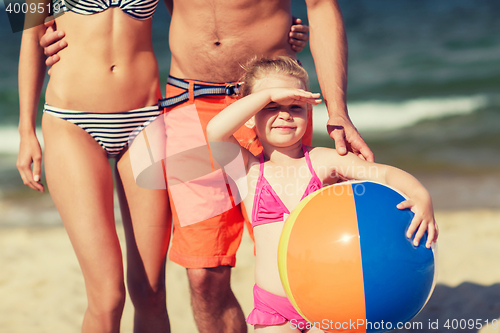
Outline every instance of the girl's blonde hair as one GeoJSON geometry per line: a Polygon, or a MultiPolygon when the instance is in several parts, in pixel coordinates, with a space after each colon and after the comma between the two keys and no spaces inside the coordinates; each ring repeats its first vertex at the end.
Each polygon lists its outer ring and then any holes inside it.
{"type": "Polygon", "coordinates": [[[246,96],[250,94],[256,82],[257,81],[271,74],[288,75],[296,78],[303,82],[307,90],[308,89],[309,83],[308,75],[304,68],[294,59],[284,56],[280,56],[274,59],[264,58],[257,59],[257,58],[252,59],[246,66],[243,66],[245,73],[241,81],[243,82],[241,89],[241,93],[242,97],[246,96]]]}

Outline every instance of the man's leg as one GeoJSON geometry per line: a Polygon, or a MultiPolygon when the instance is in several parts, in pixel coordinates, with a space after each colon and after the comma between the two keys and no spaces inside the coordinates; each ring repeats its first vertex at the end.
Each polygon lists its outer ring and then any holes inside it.
{"type": "Polygon", "coordinates": [[[235,254],[240,243],[243,230],[243,223],[240,208],[236,207],[228,212],[205,221],[191,225],[181,227],[174,211],[174,227],[171,250],[169,255],[171,260],[187,268],[187,273],[190,287],[191,299],[194,316],[199,332],[204,333],[233,333],[247,332],[244,314],[230,286],[231,267],[235,265],[235,254]]]}
{"type": "Polygon", "coordinates": [[[247,328],[243,312],[230,286],[230,282],[231,266],[219,266],[214,268],[196,269],[187,269],[188,276],[191,294],[191,299],[195,320],[198,328],[201,333],[212,332],[236,333],[247,332],[247,328]]]}
{"type": "MultiPolygon", "coordinates": [[[[207,123],[218,113],[237,99],[233,97],[224,95],[200,97],[194,98],[194,82],[190,82],[188,91],[190,100],[167,110],[165,117],[167,144],[167,156],[166,171],[171,201],[174,225],[172,244],[169,255],[171,260],[186,268],[190,285],[192,306],[196,323],[200,332],[247,332],[246,325],[242,310],[231,289],[230,282],[231,267],[235,265],[235,255],[241,241],[243,230],[243,218],[240,208],[230,195],[225,180],[220,184],[212,180],[212,187],[208,186],[211,173],[216,176],[219,168],[211,161],[205,134],[207,123]],[[181,113],[181,121],[175,122],[177,109],[186,107],[181,113]],[[193,110],[197,111],[194,116],[190,116],[193,110]],[[193,143],[196,137],[199,142],[193,143]]],[[[167,97],[176,96],[184,91],[171,85],[167,85],[167,97]]]]}

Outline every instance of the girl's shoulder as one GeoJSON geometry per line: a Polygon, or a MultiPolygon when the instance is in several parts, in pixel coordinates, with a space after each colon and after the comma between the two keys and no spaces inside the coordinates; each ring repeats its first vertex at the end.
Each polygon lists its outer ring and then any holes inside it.
{"type": "Polygon", "coordinates": [[[340,165],[352,165],[356,164],[361,161],[354,153],[349,152],[345,155],[339,155],[335,148],[319,147],[313,147],[307,146],[307,148],[311,162],[314,167],[320,167],[330,169],[334,169],[340,165]]]}
{"type": "Polygon", "coordinates": [[[338,165],[339,156],[336,149],[324,147],[307,147],[311,164],[317,176],[324,185],[328,185],[336,183],[339,179],[338,175],[335,171],[338,165]]]}
{"type": "Polygon", "coordinates": [[[336,158],[340,156],[338,154],[335,148],[320,147],[306,146],[306,148],[311,159],[312,160],[314,160],[318,162],[323,161],[330,161],[332,157],[333,158],[336,158]]]}
{"type": "Polygon", "coordinates": [[[305,145],[305,146],[307,150],[310,154],[312,153],[316,154],[320,153],[326,153],[330,151],[335,151],[335,149],[333,148],[323,147],[309,146],[305,145]]]}

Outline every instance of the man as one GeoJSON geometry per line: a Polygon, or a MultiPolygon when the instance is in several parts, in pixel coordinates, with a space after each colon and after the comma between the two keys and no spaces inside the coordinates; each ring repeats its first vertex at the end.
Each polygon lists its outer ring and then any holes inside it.
{"type": "MultiPolygon", "coordinates": [[[[289,33],[292,20],[290,0],[272,0],[260,1],[242,0],[236,1],[208,0],[164,0],[172,16],[169,34],[170,49],[172,56],[169,83],[167,87],[167,121],[168,114],[187,105],[195,105],[203,133],[199,134],[203,138],[206,124],[212,117],[235,99],[235,85],[242,73],[241,65],[253,57],[296,56],[289,42],[298,32],[289,33]],[[196,89],[203,90],[205,85],[219,92],[212,95],[196,96],[196,89]],[[184,93],[188,99],[180,97],[184,93]],[[179,96],[179,100],[171,99],[179,96]]],[[[205,221],[181,227],[178,218],[174,223],[174,232],[170,254],[171,259],[187,268],[193,309],[196,323],[200,332],[246,332],[243,313],[230,287],[231,268],[235,263],[235,253],[241,239],[243,225],[240,209],[235,207],[205,221]]],[[[346,154],[348,150],[367,160],[373,161],[373,154],[360,136],[348,117],[345,98],[347,79],[347,44],[341,12],[336,0],[306,0],[311,35],[310,43],[323,96],[328,108],[329,118],[327,129],[335,144],[339,154],[346,154]]],[[[240,143],[258,152],[259,148],[252,131],[243,128],[238,138],[240,143]]],[[[47,33],[41,41],[44,47],[58,38],[56,33],[47,33]]],[[[60,43],[46,48],[46,55],[52,55],[61,48],[60,43]]],[[[173,210],[179,210],[169,181],[173,210]]],[[[47,64],[51,65],[58,60],[58,55],[48,59],[47,64]]]]}

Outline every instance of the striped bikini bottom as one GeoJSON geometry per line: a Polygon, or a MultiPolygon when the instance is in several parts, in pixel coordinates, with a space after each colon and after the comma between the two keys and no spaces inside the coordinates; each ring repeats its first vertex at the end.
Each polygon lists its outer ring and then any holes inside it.
{"type": "Polygon", "coordinates": [[[159,116],[163,111],[158,105],[146,107],[125,112],[107,113],[86,112],[69,110],[58,108],[45,104],[44,108],[44,112],[58,118],[63,119],[79,126],[95,139],[106,152],[109,158],[118,156],[128,144],[132,140],[147,126],[159,116]]]}

